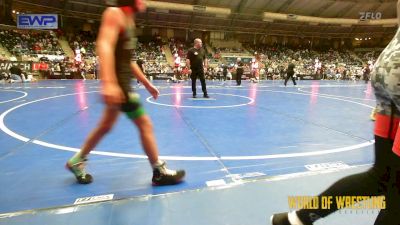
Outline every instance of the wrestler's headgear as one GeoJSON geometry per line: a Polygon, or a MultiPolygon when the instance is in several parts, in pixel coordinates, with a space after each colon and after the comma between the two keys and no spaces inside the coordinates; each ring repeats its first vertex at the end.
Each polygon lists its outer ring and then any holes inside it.
{"type": "Polygon", "coordinates": [[[143,1],[141,0],[105,0],[105,4],[108,6],[115,7],[132,7],[133,11],[136,12],[140,12],[144,11],[145,7],[145,5],[143,1]]]}

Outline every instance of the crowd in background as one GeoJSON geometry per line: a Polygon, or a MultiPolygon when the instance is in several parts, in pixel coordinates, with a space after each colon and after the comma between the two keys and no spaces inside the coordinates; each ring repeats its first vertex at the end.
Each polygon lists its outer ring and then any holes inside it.
{"type": "Polygon", "coordinates": [[[57,33],[52,31],[47,32],[43,32],[14,30],[0,30],[0,44],[5,48],[12,54],[12,58],[14,59],[18,57],[22,58],[23,60],[34,61],[39,61],[41,55],[55,55],[59,56],[64,55],[63,49],[59,46],[57,33]]]}
{"type": "MultiPolygon", "coordinates": [[[[376,50],[359,52],[350,51],[326,50],[292,49],[282,46],[248,45],[238,48],[220,48],[216,46],[211,46],[211,52],[207,52],[207,56],[210,66],[206,71],[207,79],[230,79],[236,70],[236,54],[243,58],[245,74],[252,74],[253,67],[256,60],[259,79],[283,79],[289,62],[294,63],[297,76],[316,75],[320,79],[364,79],[365,74],[369,73],[380,52],[376,50]],[[224,55],[230,55],[230,57],[221,57],[224,55]]],[[[95,47],[96,33],[82,31],[75,33],[64,33],[60,31],[51,31],[47,32],[15,30],[0,30],[0,44],[12,55],[7,57],[5,53],[0,53],[0,61],[25,61],[38,62],[45,61],[48,65],[46,74],[63,73],[78,73],[80,78],[86,79],[88,74],[93,74],[92,78],[97,78],[98,62],[96,58],[95,47]],[[74,57],[68,57],[61,46],[60,40],[65,40],[74,53],[74,57]]],[[[192,45],[182,40],[171,38],[164,42],[157,34],[153,40],[137,42],[136,49],[132,54],[134,60],[143,60],[146,74],[166,73],[177,75],[182,78],[188,78],[188,70],[185,66],[185,62],[187,51],[192,45]],[[173,66],[168,63],[166,53],[170,49],[174,62],[173,66]]]]}

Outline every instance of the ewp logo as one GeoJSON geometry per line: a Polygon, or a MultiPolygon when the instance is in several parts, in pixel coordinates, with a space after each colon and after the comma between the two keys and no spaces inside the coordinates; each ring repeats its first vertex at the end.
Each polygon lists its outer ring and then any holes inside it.
{"type": "Polygon", "coordinates": [[[17,27],[20,29],[57,29],[58,27],[58,18],[57,14],[21,14],[23,15],[18,15],[17,22],[17,27]]]}

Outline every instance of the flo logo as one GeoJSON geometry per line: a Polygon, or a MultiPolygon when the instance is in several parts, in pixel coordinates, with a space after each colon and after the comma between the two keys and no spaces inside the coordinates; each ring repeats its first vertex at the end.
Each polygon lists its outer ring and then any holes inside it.
{"type": "Polygon", "coordinates": [[[380,12],[361,12],[359,13],[360,15],[360,20],[377,20],[382,18],[382,13],[380,12]]]}

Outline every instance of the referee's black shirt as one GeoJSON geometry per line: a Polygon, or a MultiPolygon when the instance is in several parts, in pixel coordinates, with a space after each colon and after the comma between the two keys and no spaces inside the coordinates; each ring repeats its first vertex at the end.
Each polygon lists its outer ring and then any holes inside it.
{"type": "Polygon", "coordinates": [[[205,50],[202,48],[198,49],[193,47],[194,48],[189,49],[187,55],[187,59],[191,60],[190,61],[190,66],[192,71],[202,71],[203,69],[203,60],[205,60],[205,50]]]}

